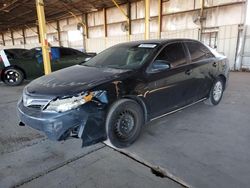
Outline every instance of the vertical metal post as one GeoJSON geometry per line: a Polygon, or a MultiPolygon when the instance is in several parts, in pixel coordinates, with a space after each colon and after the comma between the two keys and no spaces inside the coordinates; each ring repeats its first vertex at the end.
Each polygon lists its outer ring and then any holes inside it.
{"type": "Polygon", "coordinates": [[[161,38],[161,34],[162,22],[162,0],[158,0],[158,38],[160,39],[161,38]]]}
{"type": "Polygon", "coordinates": [[[131,28],[131,4],[132,3],[128,2],[127,7],[127,16],[128,30],[128,41],[130,41],[131,31],[132,31],[131,28]]]}
{"type": "Polygon", "coordinates": [[[84,14],[84,24],[85,22],[84,29],[84,38],[85,42],[84,40],[85,47],[85,51],[87,52],[88,46],[89,30],[88,32],[88,14],[84,14]]]}
{"type": "Polygon", "coordinates": [[[88,14],[85,14],[85,21],[84,19],[85,23],[85,36],[87,40],[89,38],[88,25],[88,14]]]}
{"type": "Polygon", "coordinates": [[[107,19],[106,12],[106,8],[103,8],[103,12],[104,26],[103,24],[104,28],[104,36],[106,39],[107,35],[107,19]]]}
{"type": "Polygon", "coordinates": [[[200,17],[199,15],[200,19],[200,32],[199,35],[200,33],[199,40],[203,39],[202,38],[203,26],[203,21],[204,7],[204,0],[200,0],[201,7],[200,12],[200,17]]]}
{"type": "Polygon", "coordinates": [[[12,44],[14,47],[15,44],[14,40],[13,31],[11,29],[11,36],[12,44]]]}
{"type": "Polygon", "coordinates": [[[245,9],[245,13],[244,22],[242,34],[242,43],[240,47],[239,46],[238,64],[236,59],[236,70],[241,70],[242,68],[243,61],[244,57],[245,47],[246,43],[247,31],[248,26],[247,23],[247,16],[248,6],[250,6],[249,1],[250,0],[247,0],[245,6],[246,4],[245,9]]]}
{"type": "Polygon", "coordinates": [[[5,46],[5,42],[4,33],[0,34],[2,35],[3,46],[5,46]]]}
{"type": "Polygon", "coordinates": [[[106,48],[107,47],[106,43],[107,45],[107,19],[106,12],[106,8],[103,8],[103,12],[104,26],[103,24],[104,28],[104,33],[105,47],[106,48]]]}
{"type": "Polygon", "coordinates": [[[43,57],[43,61],[45,74],[47,74],[51,73],[51,66],[50,61],[49,48],[46,33],[46,25],[44,9],[44,4],[43,0],[36,0],[36,6],[38,19],[39,27],[40,38],[42,50],[43,57]]]}
{"type": "Polygon", "coordinates": [[[22,33],[24,45],[26,44],[25,29],[23,27],[22,29],[22,33]]]}
{"type": "Polygon", "coordinates": [[[145,0],[145,40],[148,40],[150,37],[150,0],[145,0]]]}
{"type": "Polygon", "coordinates": [[[57,30],[56,28],[57,32],[58,40],[59,46],[62,46],[61,39],[61,33],[59,32],[61,32],[60,28],[60,24],[58,19],[56,23],[57,25],[57,30]]]}

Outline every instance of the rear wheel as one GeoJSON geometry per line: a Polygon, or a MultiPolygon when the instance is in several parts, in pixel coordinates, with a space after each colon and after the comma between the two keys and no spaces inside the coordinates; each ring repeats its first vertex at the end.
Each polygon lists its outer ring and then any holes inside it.
{"type": "Polygon", "coordinates": [[[23,82],[24,78],[24,74],[20,69],[14,68],[6,68],[8,69],[4,70],[3,75],[3,79],[4,83],[10,86],[15,86],[19,85],[23,82]]]}
{"type": "Polygon", "coordinates": [[[138,105],[135,101],[128,99],[121,99],[112,105],[108,113],[106,121],[106,128],[107,136],[112,145],[113,145],[118,148],[122,148],[127,147],[134,143],[139,136],[141,131],[144,120],[143,111],[139,104],[138,105]]]}
{"type": "Polygon", "coordinates": [[[209,98],[205,101],[205,103],[211,105],[215,105],[219,104],[219,103],[221,100],[223,95],[224,89],[224,84],[225,84],[223,80],[220,78],[218,78],[214,83],[211,89],[209,94],[209,98]]]}

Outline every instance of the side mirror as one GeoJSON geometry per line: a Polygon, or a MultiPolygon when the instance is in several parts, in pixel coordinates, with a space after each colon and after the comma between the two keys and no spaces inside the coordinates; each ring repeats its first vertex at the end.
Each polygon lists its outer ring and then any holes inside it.
{"type": "Polygon", "coordinates": [[[152,73],[156,73],[161,71],[170,69],[170,67],[171,67],[169,62],[164,60],[155,60],[152,65],[150,69],[151,74],[152,73]]]}

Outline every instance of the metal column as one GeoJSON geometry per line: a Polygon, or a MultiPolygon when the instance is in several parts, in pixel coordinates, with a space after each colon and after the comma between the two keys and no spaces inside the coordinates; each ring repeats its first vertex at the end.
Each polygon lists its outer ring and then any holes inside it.
{"type": "Polygon", "coordinates": [[[5,46],[5,42],[4,35],[2,32],[1,36],[2,34],[2,38],[3,46],[5,46]]]}
{"type": "Polygon", "coordinates": [[[150,0],[145,0],[145,40],[148,40],[150,37],[150,0]]]}
{"type": "Polygon", "coordinates": [[[46,33],[46,25],[44,9],[44,4],[43,0],[36,0],[36,6],[38,19],[39,27],[40,38],[42,50],[43,58],[44,70],[46,75],[50,73],[51,73],[51,66],[50,61],[49,48],[46,33]]]}
{"type": "Polygon", "coordinates": [[[200,27],[199,40],[202,40],[203,24],[203,22],[204,16],[203,18],[204,12],[204,0],[200,0],[201,7],[200,12],[200,17],[199,15],[200,21],[200,27]]]}
{"type": "Polygon", "coordinates": [[[25,34],[25,30],[26,29],[22,28],[22,33],[24,45],[26,45],[26,39],[25,34]]]}
{"type": "Polygon", "coordinates": [[[161,39],[161,35],[162,21],[162,0],[158,0],[158,38],[161,39]]]}

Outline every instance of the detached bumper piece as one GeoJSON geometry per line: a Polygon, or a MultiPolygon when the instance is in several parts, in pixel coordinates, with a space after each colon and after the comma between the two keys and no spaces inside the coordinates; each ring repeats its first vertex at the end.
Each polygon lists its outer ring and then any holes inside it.
{"type": "Polygon", "coordinates": [[[93,102],[87,103],[76,109],[65,112],[60,113],[54,112],[44,112],[39,109],[36,109],[24,106],[21,99],[18,103],[18,115],[21,121],[21,125],[26,125],[42,132],[51,140],[59,141],[64,140],[70,137],[77,137],[82,139],[82,147],[87,146],[103,141],[107,138],[105,128],[105,115],[103,107],[98,105],[93,102]]]}

